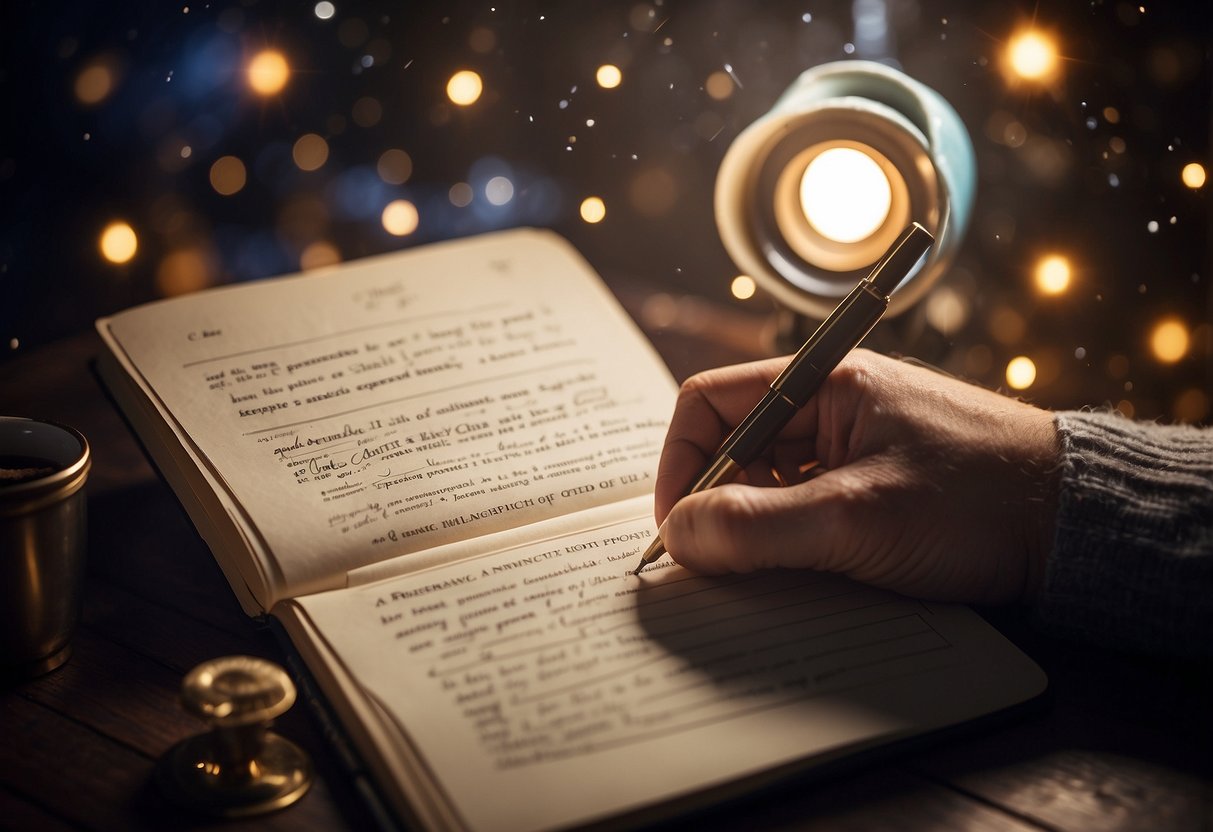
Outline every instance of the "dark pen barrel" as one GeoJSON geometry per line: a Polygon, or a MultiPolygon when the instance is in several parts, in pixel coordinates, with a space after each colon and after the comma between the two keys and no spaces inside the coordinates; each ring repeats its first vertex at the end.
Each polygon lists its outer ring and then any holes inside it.
{"type": "Polygon", "coordinates": [[[756,459],[766,450],[779,432],[799,409],[796,405],[785,398],[775,389],[770,389],[764,397],[734,430],[721,446],[720,451],[730,457],[735,463],[743,468],[756,459]]]}
{"type": "Polygon", "coordinates": [[[869,282],[864,281],[850,293],[793,357],[789,364],[770,386],[792,402],[795,408],[803,407],[816,392],[829,374],[873,328],[887,308],[888,299],[873,291],[869,282]]]}

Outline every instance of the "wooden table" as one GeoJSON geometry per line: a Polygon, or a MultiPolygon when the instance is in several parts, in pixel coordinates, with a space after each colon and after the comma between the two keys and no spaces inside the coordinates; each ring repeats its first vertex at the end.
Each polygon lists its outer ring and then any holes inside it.
{"type": "MultiPolygon", "coordinates": [[[[82,430],[93,446],[94,466],[89,486],[89,552],[83,616],[70,662],[53,674],[0,691],[0,829],[281,829],[296,832],[370,828],[373,820],[339,767],[307,708],[296,706],[275,727],[310,753],[319,773],[315,787],[298,805],[256,821],[216,822],[179,811],[161,798],[150,779],[156,760],[178,741],[204,728],[177,705],[180,678],[197,663],[226,654],[253,654],[283,661],[283,653],[269,631],[245,616],[181,507],[150,465],[88,366],[101,345],[95,335],[86,333],[0,363],[0,413],[58,420],[82,430]]],[[[1054,640],[1033,631],[1020,610],[981,611],[1041,664],[1051,679],[1051,691],[1037,709],[1002,722],[974,728],[860,767],[805,781],[679,824],[695,828],[849,829],[1180,830],[1213,829],[1213,671],[1211,665],[1113,653],[1054,640]]],[[[761,322],[696,300],[665,297],[614,285],[679,377],[707,366],[761,355],[761,322]]]]}

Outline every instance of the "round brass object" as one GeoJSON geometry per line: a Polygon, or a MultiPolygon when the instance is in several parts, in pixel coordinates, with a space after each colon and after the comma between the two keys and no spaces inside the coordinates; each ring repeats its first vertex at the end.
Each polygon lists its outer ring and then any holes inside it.
{"type": "Polygon", "coordinates": [[[181,691],[184,708],[210,724],[213,730],[178,743],[159,761],[156,772],[157,783],[170,800],[196,812],[223,817],[246,817],[290,806],[305,794],[314,779],[310,760],[298,746],[268,730],[273,719],[287,710],[297,698],[294,685],[280,666],[262,659],[246,656],[233,656],[212,660],[196,667],[184,679],[181,691]]]}

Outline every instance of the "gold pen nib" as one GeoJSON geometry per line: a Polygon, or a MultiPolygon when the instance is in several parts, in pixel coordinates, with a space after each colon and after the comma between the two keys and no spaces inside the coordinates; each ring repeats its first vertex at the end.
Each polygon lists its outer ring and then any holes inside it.
{"type": "Polygon", "coordinates": [[[660,558],[667,551],[660,536],[657,536],[643,554],[639,564],[632,574],[638,576],[646,566],[660,558]]]}

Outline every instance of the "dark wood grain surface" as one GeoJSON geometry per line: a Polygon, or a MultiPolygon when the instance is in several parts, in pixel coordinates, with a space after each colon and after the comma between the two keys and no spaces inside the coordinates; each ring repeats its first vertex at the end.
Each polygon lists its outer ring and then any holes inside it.
{"type": "MultiPolygon", "coordinates": [[[[177,705],[181,677],[199,662],[226,654],[252,654],[283,662],[283,652],[268,629],[243,614],[214,561],[166,485],[159,479],[89,368],[101,345],[94,333],[85,334],[0,362],[0,414],[47,418],[75,426],[91,440],[95,465],[88,485],[89,547],[83,618],[69,663],[52,674],[0,690],[0,827],[11,829],[205,829],[362,830],[374,824],[310,712],[298,705],[276,722],[276,730],[310,752],[319,774],[311,793],[291,808],[252,821],[220,822],[183,812],[164,801],[150,780],[154,764],[173,744],[205,728],[177,705]]],[[[878,759],[801,781],[673,823],[685,828],[845,830],[1188,830],[1213,829],[1213,669],[1206,663],[1118,653],[1053,639],[1032,629],[1024,610],[982,610],[983,614],[1041,664],[1050,677],[1050,692],[1033,709],[878,759]]],[[[765,353],[764,321],[693,299],[656,296],[617,282],[614,287],[679,378],[709,366],[760,357],[765,353]]]]}

